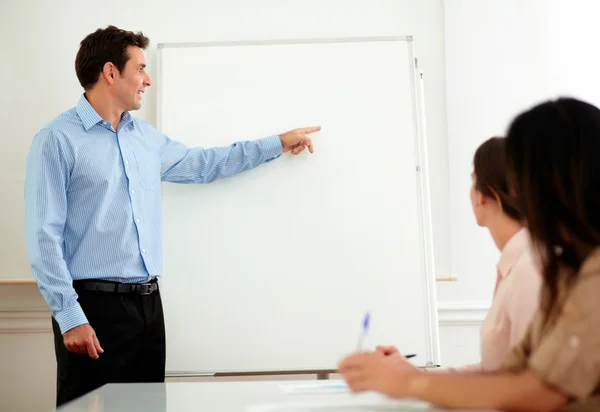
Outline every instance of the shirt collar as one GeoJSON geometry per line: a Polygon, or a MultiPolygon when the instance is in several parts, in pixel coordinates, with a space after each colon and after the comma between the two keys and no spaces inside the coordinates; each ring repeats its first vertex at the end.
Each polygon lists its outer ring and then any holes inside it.
{"type": "MultiPolygon", "coordinates": [[[[102,118],[90,104],[85,96],[85,93],[83,93],[80,98],[76,106],[76,111],[80,118],[86,131],[103,120],[102,118]]],[[[133,121],[132,115],[128,112],[124,112],[121,116],[121,124],[127,124],[133,121]]]]}
{"type": "Polygon", "coordinates": [[[530,240],[528,231],[526,228],[522,228],[512,236],[503,248],[499,262],[497,266],[498,269],[502,278],[506,277],[521,254],[530,244],[530,240]]]}

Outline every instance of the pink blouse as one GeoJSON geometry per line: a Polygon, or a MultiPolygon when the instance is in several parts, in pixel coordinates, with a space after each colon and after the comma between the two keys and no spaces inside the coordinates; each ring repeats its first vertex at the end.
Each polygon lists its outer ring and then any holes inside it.
{"type": "Polygon", "coordinates": [[[539,297],[543,281],[541,273],[532,253],[530,238],[527,230],[523,228],[512,237],[503,248],[497,268],[497,277],[492,306],[487,313],[480,331],[480,342],[481,359],[480,363],[457,368],[460,371],[493,371],[498,369],[509,349],[521,340],[533,318],[539,304],[539,297]]]}

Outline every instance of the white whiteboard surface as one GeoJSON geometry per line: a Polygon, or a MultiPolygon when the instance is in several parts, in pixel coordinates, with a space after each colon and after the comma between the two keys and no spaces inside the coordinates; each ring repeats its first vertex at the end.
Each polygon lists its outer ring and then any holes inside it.
{"type": "Polygon", "coordinates": [[[341,357],[355,351],[364,313],[371,312],[371,328],[365,344],[369,349],[380,343],[397,345],[403,353],[418,353],[415,364],[439,363],[439,351],[425,143],[418,77],[414,67],[411,37],[405,38],[351,39],[209,44],[159,44],[158,109],[159,127],[167,136],[191,146],[211,147],[280,133],[298,127],[321,125],[322,131],[313,135],[315,154],[286,155],[250,171],[206,185],[163,184],[163,275],[161,282],[167,333],[167,374],[335,369],[341,357]]]}

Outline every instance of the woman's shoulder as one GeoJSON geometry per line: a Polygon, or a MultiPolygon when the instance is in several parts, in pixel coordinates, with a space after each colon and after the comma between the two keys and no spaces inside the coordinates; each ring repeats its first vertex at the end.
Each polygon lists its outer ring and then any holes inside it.
{"type": "Polygon", "coordinates": [[[566,300],[565,305],[565,309],[570,308],[577,308],[577,310],[589,313],[597,313],[600,309],[600,299],[597,298],[600,296],[600,247],[596,247],[583,262],[580,267],[577,276],[573,277],[571,282],[559,282],[558,287],[558,296],[566,300]]]}
{"type": "Polygon", "coordinates": [[[542,266],[530,241],[522,246],[520,253],[513,266],[513,275],[516,274],[520,277],[524,277],[533,279],[539,281],[540,285],[542,282],[542,266]]]}

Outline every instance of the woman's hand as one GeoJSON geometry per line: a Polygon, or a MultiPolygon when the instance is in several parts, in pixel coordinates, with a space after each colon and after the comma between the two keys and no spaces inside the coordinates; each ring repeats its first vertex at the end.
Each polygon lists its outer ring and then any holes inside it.
{"type": "Polygon", "coordinates": [[[354,393],[373,390],[394,398],[400,398],[406,396],[410,385],[413,379],[421,373],[416,367],[407,361],[401,355],[393,356],[393,359],[384,356],[379,352],[357,354],[348,356],[342,360],[339,366],[339,370],[349,387],[354,393]]]}
{"type": "Polygon", "coordinates": [[[381,354],[385,356],[401,355],[398,349],[394,346],[377,345],[379,346],[376,347],[376,351],[381,354]]]}

